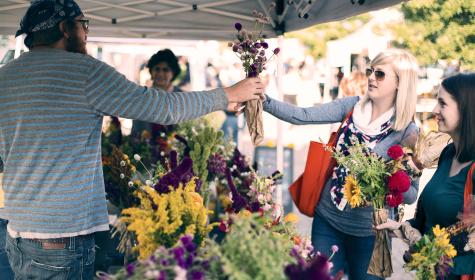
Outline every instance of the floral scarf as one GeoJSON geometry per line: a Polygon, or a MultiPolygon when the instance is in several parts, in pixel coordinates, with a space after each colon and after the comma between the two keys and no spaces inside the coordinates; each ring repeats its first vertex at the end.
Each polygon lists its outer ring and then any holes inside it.
{"type": "MultiPolygon", "coordinates": [[[[348,148],[351,144],[350,138],[355,135],[359,142],[364,144],[368,147],[370,151],[380,142],[393,132],[391,120],[394,114],[394,108],[388,111],[375,120],[370,124],[370,120],[372,112],[372,103],[368,102],[364,103],[361,101],[356,104],[352,115],[342,126],[341,130],[342,132],[339,136],[336,149],[346,154],[348,153],[348,148]]],[[[331,180],[331,186],[330,191],[332,200],[336,207],[341,211],[343,211],[348,201],[344,197],[343,192],[343,188],[347,174],[347,169],[338,165],[334,168],[331,180]]]]}

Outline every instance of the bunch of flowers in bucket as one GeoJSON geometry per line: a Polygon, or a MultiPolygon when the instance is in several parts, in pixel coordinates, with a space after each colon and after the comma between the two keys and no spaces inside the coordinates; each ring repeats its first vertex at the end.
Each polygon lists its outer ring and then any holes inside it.
{"type": "MultiPolygon", "coordinates": [[[[203,199],[199,192],[201,181],[192,173],[192,160],[186,156],[178,165],[177,153],[173,151],[170,153],[169,170],[164,169],[162,165],[153,177],[150,172],[151,178],[143,184],[139,181],[129,181],[129,187],[137,189],[136,194],[140,201],[140,206],[123,209],[120,221],[126,225],[126,230],[135,234],[137,243],[134,250],[138,251],[140,259],[148,258],[160,246],[173,247],[182,235],[189,234],[194,236],[193,241],[197,246],[201,245],[213,225],[208,223],[208,215],[210,211],[205,207],[203,199]]],[[[136,154],[135,159],[140,161],[140,157],[136,154]]]]}
{"type": "MultiPolygon", "coordinates": [[[[400,145],[395,145],[389,148],[387,152],[389,159],[388,161],[372,152],[354,136],[351,139],[351,144],[345,153],[335,150],[333,155],[339,165],[344,167],[347,171],[344,187],[344,197],[352,208],[359,207],[373,206],[373,224],[378,225],[386,222],[389,214],[387,207],[396,207],[403,202],[403,195],[410,187],[412,180],[407,171],[409,168],[405,161],[405,154],[403,149],[400,145]]],[[[390,277],[392,270],[392,266],[390,260],[389,237],[387,231],[377,231],[376,238],[372,258],[368,269],[368,273],[381,277],[390,277]]]]}

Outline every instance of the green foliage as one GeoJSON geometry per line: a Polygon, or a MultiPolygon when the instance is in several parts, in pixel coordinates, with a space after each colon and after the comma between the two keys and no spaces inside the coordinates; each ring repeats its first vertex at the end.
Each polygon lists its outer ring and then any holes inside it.
{"type": "Polygon", "coordinates": [[[421,65],[427,65],[436,64],[439,59],[446,60],[456,60],[460,62],[463,68],[470,69],[475,69],[475,52],[473,51],[475,47],[475,6],[473,0],[422,0],[418,1],[410,1],[400,6],[405,18],[405,23],[391,26],[396,36],[394,44],[397,47],[409,49],[417,58],[421,65]]]}
{"type": "Polygon", "coordinates": [[[318,59],[324,57],[326,53],[326,44],[328,41],[340,39],[354,32],[370,20],[370,14],[363,14],[341,21],[327,23],[321,24],[299,31],[292,32],[285,35],[288,38],[297,38],[308,48],[310,55],[318,59]]]}
{"type": "Polygon", "coordinates": [[[384,160],[374,153],[370,152],[366,146],[360,143],[354,136],[351,140],[354,144],[348,147],[348,155],[338,151],[334,151],[334,156],[338,164],[343,166],[349,170],[349,174],[355,177],[361,187],[361,191],[364,199],[373,203],[376,208],[382,208],[384,205],[385,196],[387,192],[385,180],[390,173],[388,171],[388,166],[384,160]]]}
{"type": "Polygon", "coordinates": [[[246,280],[255,279],[259,280],[270,279],[286,279],[283,268],[293,260],[289,254],[292,244],[287,235],[282,235],[272,232],[265,228],[263,223],[255,216],[250,217],[242,217],[233,219],[234,223],[225,238],[221,244],[211,243],[209,249],[210,253],[216,257],[220,264],[212,266],[212,275],[211,279],[227,279],[246,280]]]}
{"type": "Polygon", "coordinates": [[[179,129],[178,134],[184,136],[188,142],[188,146],[190,150],[190,157],[193,162],[193,171],[196,176],[199,177],[202,183],[201,193],[203,196],[206,203],[208,195],[208,160],[211,155],[223,148],[224,138],[224,133],[220,130],[218,131],[213,128],[203,119],[198,119],[200,120],[191,121],[181,124],[179,129]]]}

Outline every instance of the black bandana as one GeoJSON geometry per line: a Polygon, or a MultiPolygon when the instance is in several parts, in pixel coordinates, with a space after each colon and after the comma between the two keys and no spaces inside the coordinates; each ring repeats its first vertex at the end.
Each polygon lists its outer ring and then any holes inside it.
{"type": "Polygon", "coordinates": [[[52,28],[62,21],[68,19],[73,19],[82,14],[81,10],[77,3],[73,0],[33,0],[25,15],[21,21],[20,30],[17,31],[16,36],[23,34],[30,34],[38,31],[47,30],[52,28]]]}

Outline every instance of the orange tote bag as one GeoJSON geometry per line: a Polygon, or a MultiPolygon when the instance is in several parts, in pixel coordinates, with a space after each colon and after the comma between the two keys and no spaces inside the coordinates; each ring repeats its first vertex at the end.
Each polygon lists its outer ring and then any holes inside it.
{"type": "Polygon", "coordinates": [[[331,175],[333,170],[336,165],[336,161],[332,156],[332,151],[325,149],[325,146],[334,147],[336,146],[341,129],[343,125],[351,116],[353,111],[350,111],[345,118],[337,131],[332,133],[327,145],[319,142],[311,141],[308,152],[306,164],[303,174],[300,175],[297,180],[290,185],[289,190],[292,199],[299,210],[303,214],[310,217],[313,217],[315,208],[320,199],[321,193],[323,190],[327,181],[331,175]]]}
{"type": "MultiPolygon", "coordinates": [[[[468,209],[472,199],[473,189],[473,176],[475,168],[475,162],[471,167],[468,174],[465,186],[464,193],[464,209],[468,209]]],[[[463,275],[461,276],[461,280],[475,280],[475,274],[471,274],[473,275],[463,275]]]]}

